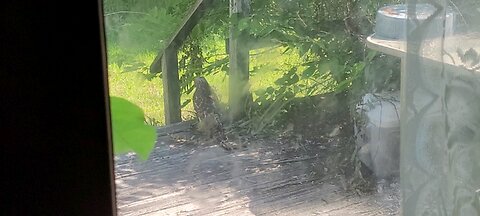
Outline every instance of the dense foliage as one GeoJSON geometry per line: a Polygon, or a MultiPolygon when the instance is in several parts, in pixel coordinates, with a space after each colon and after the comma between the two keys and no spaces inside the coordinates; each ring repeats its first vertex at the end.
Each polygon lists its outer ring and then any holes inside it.
{"type": "MultiPolygon", "coordinates": [[[[197,76],[220,73],[228,74],[228,57],[225,50],[225,41],[228,37],[228,27],[231,22],[238,22],[241,29],[247,32],[250,37],[250,47],[280,49],[284,55],[297,59],[274,69],[260,65],[251,68],[250,74],[279,72],[283,74],[271,85],[253,92],[255,101],[249,113],[250,117],[262,122],[269,122],[288,107],[289,101],[295,97],[314,95],[319,93],[352,91],[356,83],[360,83],[360,89],[365,88],[364,72],[371,69],[375,77],[375,68],[369,64],[373,61],[379,61],[390,64],[392,60],[375,53],[369,53],[365,47],[364,39],[373,31],[376,10],[385,4],[399,2],[398,0],[276,0],[272,1],[252,0],[250,16],[241,20],[230,20],[227,0],[215,0],[212,7],[193,31],[179,53],[181,86],[183,94],[190,94],[193,89],[193,78],[197,76]]],[[[127,53],[134,55],[144,51],[157,52],[164,46],[164,41],[170,37],[194,0],[163,0],[159,1],[149,0],[140,2],[131,0],[105,0],[104,5],[109,46],[116,45],[122,47],[122,56],[110,52],[109,60],[132,65],[136,71],[147,73],[148,63],[134,62],[127,53]]],[[[367,88],[384,89],[377,83],[367,88]]],[[[191,101],[187,98],[183,101],[185,106],[191,101]]],[[[393,72],[387,74],[397,74],[393,72]]]]}

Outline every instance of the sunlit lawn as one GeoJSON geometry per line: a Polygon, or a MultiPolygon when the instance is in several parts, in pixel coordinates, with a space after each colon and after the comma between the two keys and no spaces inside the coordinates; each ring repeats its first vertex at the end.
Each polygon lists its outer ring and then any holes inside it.
{"type": "MultiPolygon", "coordinates": [[[[147,117],[155,119],[158,124],[164,124],[164,118],[162,80],[157,77],[149,80],[139,71],[128,72],[128,66],[122,65],[109,61],[108,69],[109,81],[109,90],[111,95],[126,98],[141,107],[144,111],[147,117]]],[[[275,80],[279,78],[291,65],[298,64],[300,60],[296,55],[281,55],[285,48],[267,49],[252,51],[251,53],[250,66],[251,70],[255,69],[250,78],[250,86],[251,92],[274,85],[275,80]]],[[[228,76],[223,72],[217,72],[206,77],[212,87],[222,102],[227,104],[228,98],[228,76]]],[[[155,57],[155,54],[153,53],[140,54],[134,57],[137,62],[143,62],[148,67],[155,57]]],[[[190,103],[182,109],[182,118],[189,119],[193,117],[193,104],[190,103]]],[[[124,59],[119,49],[111,48],[106,52],[109,52],[109,58],[124,59]]],[[[182,101],[192,97],[192,93],[188,95],[182,95],[182,101]]]]}

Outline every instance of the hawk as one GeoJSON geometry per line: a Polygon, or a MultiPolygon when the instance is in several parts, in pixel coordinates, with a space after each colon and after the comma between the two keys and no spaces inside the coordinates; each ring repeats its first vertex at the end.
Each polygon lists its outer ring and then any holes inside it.
{"type": "Polygon", "coordinates": [[[193,103],[197,118],[198,118],[199,122],[197,126],[198,131],[202,132],[211,138],[215,138],[220,144],[224,149],[231,150],[228,144],[228,140],[225,133],[221,119],[220,110],[218,106],[218,99],[205,78],[203,77],[198,77],[194,79],[195,91],[193,95],[193,103]]]}

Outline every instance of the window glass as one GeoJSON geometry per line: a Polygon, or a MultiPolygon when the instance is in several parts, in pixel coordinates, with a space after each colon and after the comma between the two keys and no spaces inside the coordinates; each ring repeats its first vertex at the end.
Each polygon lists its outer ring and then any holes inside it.
{"type": "Polygon", "coordinates": [[[480,215],[480,113],[479,69],[480,65],[480,4],[475,0],[432,0],[426,1],[370,0],[164,0],[103,0],[107,48],[109,85],[112,107],[117,205],[119,215],[434,215],[480,215]]]}

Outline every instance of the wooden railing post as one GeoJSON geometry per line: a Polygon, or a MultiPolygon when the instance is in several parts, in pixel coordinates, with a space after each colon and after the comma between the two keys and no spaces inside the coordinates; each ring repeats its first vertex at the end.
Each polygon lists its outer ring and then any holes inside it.
{"type": "Polygon", "coordinates": [[[162,74],[163,90],[164,106],[165,120],[165,124],[169,124],[183,121],[181,118],[180,95],[180,89],[179,80],[178,65],[177,48],[171,44],[165,50],[162,57],[162,74]]]}
{"type": "Polygon", "coordinates": [[[242,117],[245,113],[246,108],[251,100],[248,81],[249,79],[249,49],[247,45],[248,36],[245,31],[240,31],[238,24],[239,20],[248,16],[250,9],[250,0],[230,0],[230,15],[233,21],[230,27],[229,54],[229,115],[231,121],[232,121],[242,117]]]}
{"type": "Polygon", "coordinates": [[[178,50],[182,45],[191,31],[210,7],[213,1],[214,0],[197,0],[185,17],[182,23],[173,35],[167,40],[165,44],[168,47],[164,50],[160,50],[159,52],[150,66],[150,73],[155,74],[161,71],[163,75],[164,108],[165,118],[165,124],[169,124],[182,121],[181,117],[180,94],[180,86],[178,72],[178,59],[177,54],[178,50]]]}

